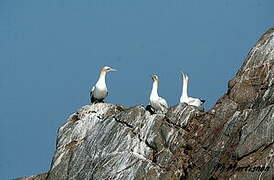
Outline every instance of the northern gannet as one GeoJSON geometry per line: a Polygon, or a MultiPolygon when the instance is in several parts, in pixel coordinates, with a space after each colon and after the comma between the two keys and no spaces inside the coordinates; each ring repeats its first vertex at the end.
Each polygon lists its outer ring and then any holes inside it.
{"type": "Polygon", "coordinates": [[[155,111],[160,111],[165,112],[168,107],[167,101],[163,98],[158,96],[158,79],[157,75],[153,75],[152,77],[153,81],[153,84],[150,96],[150,104],[155,111]]]}
{"type": "Polygon", "coordinates": [[[105,80],[106,76],[106,73],[110,71],[118,71],[110,67],[106,66],[102,68],[99,75],[99,78],[96,84],[92,88],[91,92],[90,93],[90,97],[91,103],[98,102],[103,102],[104,98],[106,98],[108,94],[108,92],[105,80]]]}
{"type": "Polygon", "coordinates": [[[188,105],[192,105],[198,107],[200,107],[205,101],[206,100],[197,99],[199,98],[188,97],[188,92],[187,94],[188,86],[188,81],[189,79],[187,75],[186,75],[182,72],[180,72],[182,76],[183,80],[182,94],[180,98],[180,103],[187,103],[188,105]]]}

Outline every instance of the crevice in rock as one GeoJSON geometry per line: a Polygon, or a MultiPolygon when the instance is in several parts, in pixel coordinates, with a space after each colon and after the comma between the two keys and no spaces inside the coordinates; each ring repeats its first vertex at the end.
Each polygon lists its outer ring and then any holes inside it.
{"type": "Polygon", "coordinates": [[[253,150],[248,153],[243,155],[243,156],[237,158],[237,161],[240,161],[246,157],[254,153],[255,153],[263,147],[264,145],[261,146],[253,150]]]}
{"type": "Polygon", "coordinates": [[[129,165],[123,169],[119,171],[116,172],[116,174],[118,174],[130,168],[136,164],[136,162],[137,164],[139,160],[140,162],[140,159],[136,159],[138,160],[133,163],[129,165]]]}
{"type": "MultiPolygon", "coordinates": [[[[115,121],[122,124],[131,129],[132,134],[138,138],[140,142],[144,142],[146,146],[152,150],[153,152],[153,157],[151,161],[153,162],[151,163],[155,163],[158,167],[162,168],[164,167],[162,167],[156,163],[157,154],[160,152],[157,152],[157,149],[153,147],[153,146],[148,143],[147,139],[145,140],[142,139],[140,134],[134,131],[133,132],[134,126],[131,125],[126,122],[122,121],[118,119],[115,116],[113,117],[115,121]]],[[[144,158],[148,160],[150,159],[146,158],[144,158]]],[[[141,155],[143,156],[142,153],[141,155]]]]}
{"type": "Polygon", "coordinates": [[[166,122],[174,127],[182,129],[186,130],[184,128],[179,125],[178,125],[170,120],[168,117],[165,117],[164,119],[166,122]]]}
{"type": "MultiPolygon", "coordinates": [[[[152,162],[156,164],[160,167],[163,168],[157,164],[157,153],[158,155],[157,149],[150,145],[147,140],[143,141],[145,142],[146,146],[150,148],[151,150],[152,148],[153,153],[152,158],[152,162]]],[[[141,138],[140,141],[142,141],[141,138]]]]}
{"type": "Polygon", "coordinates": [[[113,115],[113,119],[117,122],[122,124],[132,129],[134,129],[134,127],[126,122],[122,121],[118,119],[114,116],[113,115]]]}
{"type": "Polygon", "coordinates": [[[70,119],[71,122],[74,123],[77,121],[81,120],[80,119],[78,115],[79,115],[79,112],[76,112],[75,115],[74,113],[70,119]]]}
{"type": "Polygon", "coordinates": [[[182,169],[184,174],[182,176],[181,174],[180,180],[187,180],[188,178],[188,173],[187,168],[184,168],[182,169]]]}
{"type": "Polygon", "coordinates": [[[269,144],[264,147],[262,151],[266,150],[267,149],[274,144],[274,142],[273,142],[269,144]]]}
{"type": "Polygon", "coordinates": [[[65,144],[65,148],[70,149],[70,148],[78,143],[78,141],[74,140],[73,140],[67,144],[65,144]]]}
{"type": "MultiPolygon", "coordinates": [[[[145,141],[144,141],[146,145],[154,151],[157,152],[157,149],[150,145],[146,139],[145,141]]],[[[140,140],[142,141],[141,138],[140,140]]]]}

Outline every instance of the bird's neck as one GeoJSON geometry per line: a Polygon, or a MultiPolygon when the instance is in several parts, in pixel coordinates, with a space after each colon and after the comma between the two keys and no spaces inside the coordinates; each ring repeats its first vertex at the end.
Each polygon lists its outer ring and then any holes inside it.
{"type": "Polygon", "coordinates": [[[183,99],[188,98],[188,91],[187,93],[188,89],[188,80],[184,78],[183,79],[183,83],[182,94],[182,98],[185,98],[183,99]]]}
{"type": "Polygon", "coordinates": [[[158,96],[158,82],[159,81],[155,80],[154,79],[152,89],[151,96],[158,96]]]}
{"type": "Polygon", "coordinates": [[[105,84],[106,72],[105,71],[101,71],[99,75],[99,78],[97,82],[99,84],[103,84],[104,85],[105,84]]]}

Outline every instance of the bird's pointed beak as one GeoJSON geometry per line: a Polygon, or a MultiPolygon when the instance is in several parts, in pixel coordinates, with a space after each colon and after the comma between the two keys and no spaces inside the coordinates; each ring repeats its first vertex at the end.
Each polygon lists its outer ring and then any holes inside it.
{"type": "Polygon", "coordinates": [[[181,74],[184,79],[185,77],[185,76],[183,72],[181,70],[180,73],[181,74]]]}
{"type": "Polygon", "coordinates": [[[117,70],[112,68],[108,71],[111,71],[116,72],[117,70]]]}

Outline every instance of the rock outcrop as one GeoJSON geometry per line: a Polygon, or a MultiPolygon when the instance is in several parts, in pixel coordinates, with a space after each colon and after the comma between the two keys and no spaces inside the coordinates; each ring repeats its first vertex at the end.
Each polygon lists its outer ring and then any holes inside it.
{"type": "Polygon", "coordinates": [[[27,177],[17,178],[13,180],[46,180],[46,179],[48,175],[47,173],[43,173],[45,174],[41,174],[27,177]]]}
{"type": "Polygon", "coordinates": [[[75,179],[107,179],[111,180],[126,179],[161,179],[165,180],[172,179],[188,179],[193,180],[202,179],[273,179],[274,175],[274,70],[274,27],[265,33],[250,52],[242,66],[235,77],[229,81],[227,93],[220,98],[212,109],[206,112],[195,107],[182,104],[171,107],[166,114],[152,114],[141,105],[128,108],[121,105],[116,105],[105,103],[101,103],[83,106],[78,112],[71,115],[66,123],[59,128],[56,149],[50,170],[44,179],[50,180],[75,179]]]}

